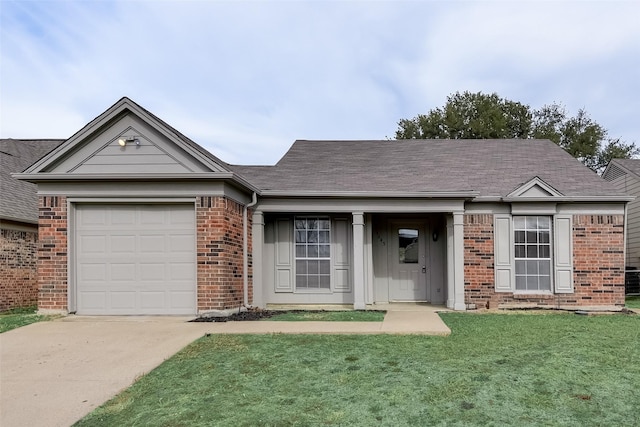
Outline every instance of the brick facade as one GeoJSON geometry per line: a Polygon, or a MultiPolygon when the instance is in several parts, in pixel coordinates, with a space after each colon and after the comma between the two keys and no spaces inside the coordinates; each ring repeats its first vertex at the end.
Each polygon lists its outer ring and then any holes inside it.
{"type": "MultiPolygon", "coordinates": [[[[244,288],[243,269],[243,205],[225,197],[202,197],[197,200],[196,216],[197,236],[197,269],[198,291],[198,311],[219,310],[240,307],[243,303],[244,288]]],[[[249,255],[249,303],[252,299],[251,257],[249,255]]],[[[248,254],[251,254],[251,221],[248,222],[248,254]]],[[[247,218],[251,218],[250,212],[247,218]]]]}
{"type": "Polygon", "coordinates": [[[67,269],[67,217],[67,206],[66,197],[60,196],[45,196],[39,198],[39,232],[38,255],[38,308],[43,311],[67,311],[68,278],[67,269]]]}
{"type": "Polygon", "coordinates": [[[495,292],[493,215],[467,214],[464,221],[464,234],[465,304],[479,308],[496,308],[502,305],[533,305],[549,307],[578,305],[583,306],[624,306],[624,215],[574,215],[573,220],[573,271],[574,293],[546,295],[495,292]]]}
{"type": "Polygon", "coordinates": [[[34,226],[34,231],[28,231],[9,229],[0,229],[0,311],[18,307],[26,307],[36,305],[38,292],[37,275],[36,269],[38,233],[34,226]]]}
{"type": "MultiPolygon", "coordinates": [[[[199,312],[215,309],[237,308],[243,304],[244,289],[243,268],[243,205],[225,197],[199,197],[196,204],[197,254],[197,308],[199,312]]],[[[40,226],[38,250],[38,308],[43,311],[68,311],[67,232],[67,205],[66,198],[61,196],[48,197],[40,197],[40,226]]],[[[251,254],[251,224],[248,220],[249,286],[249,303],[252,299],[251,254]]]]}
{"type": "Polygon", "coordinates": [[[575,291],[574,297],[579,305],[624,305],[625,300],[624,269],[624,215],[576,215],[573,219],[574,287],[575,291]]]}

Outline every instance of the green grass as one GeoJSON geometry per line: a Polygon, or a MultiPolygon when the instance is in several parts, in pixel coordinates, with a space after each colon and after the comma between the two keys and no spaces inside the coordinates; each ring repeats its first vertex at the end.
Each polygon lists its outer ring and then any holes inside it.
{"type": "Polygon", "coordinates": [[[373,322],[381,322],[384,320],[385,312],[379,311],[292,311],[281,314],[278,314],[270,318],[266,318],[262,320],[277,321],[350,321],[373,322]]]}
{"type": "Polygon", "coordinates": [[[579,316],[571,314],[493,314],[446,313],[441,315],[452,330],[450,337],[371,335],[210,335],[187,347],[121,394],[80,421],[78,426],[310,426],[537,425],[562,426],[640,425],[638,411],[640,375],[640,316],[628,315],[579,316]]]}
{"type": "Polygon", "coordinates": [[[25,308],[19,308],[13,309],[0,313],[0,333],[1,333],[30,324],[50,319],[50,316],[40,315],[36,314],[36,307],[29,307],[25,308]]]}
{"type": "Polygon", "coordinates": [[[628,296],[630,297],[626,297],[625,304],[625,306],[629,308],[640,309],[640,296],[628,296]]]}

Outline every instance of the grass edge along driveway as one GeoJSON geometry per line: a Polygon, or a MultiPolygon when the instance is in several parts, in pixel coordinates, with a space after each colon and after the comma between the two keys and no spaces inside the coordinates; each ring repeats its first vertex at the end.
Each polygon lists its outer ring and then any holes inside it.
{"type": "Polygon", "coordinates": [[[36,313],[36,307],[28,307],[26,308],[19,308],[13,309],[0,313],[0,333],[4,332],[34,323],[49,320],[53,317],[45,315],[40,315],[36,313]]]}
{"type": "Polygon", "coordinates": [[[531,314],[490,314],[446,313],[441,316],[452,330],[450,337],[376,335],[371,336],[341,335],[213,335],[197,340],[125,391],[80,421],[77,426],[216,425],[254,426],[335,425],[480,425],[632,425],[637,422],[638,385],[640,381],[640,315],[579,316],[565,313],[531,314]]]}

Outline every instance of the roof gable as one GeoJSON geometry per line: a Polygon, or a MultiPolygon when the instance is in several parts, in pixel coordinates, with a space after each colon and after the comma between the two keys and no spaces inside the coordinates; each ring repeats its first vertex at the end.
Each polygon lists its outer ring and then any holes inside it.
{"type": "Polygon", "coordinates": [[[26,170],[25,174],[54,174],[100,175],[105,178],[112,174],[141,173],[166,174],[205,173],[222,173],[227,175],[230,171],[226,164],[129,99],[124,97],[66,141],[57,149],[26,170]],[[119,142],[124,140],[124,146],[119,142]]]}
{"type": "Polygon", "coordinates": [[[538,198],[561,197],[564,195],[558,191],[538,177],[537,176],[519,186],[513,191],[506,196],[506,198],[538,198]]]}
{"type": "Polygon", "coordinates": [[[623,176],[630,174],[634,175],[636,179],[640,179],[640,159],[613,159],[607,166],[605,170],[602,175],[604,179],[608,181],[612,181],[623,176]]]}

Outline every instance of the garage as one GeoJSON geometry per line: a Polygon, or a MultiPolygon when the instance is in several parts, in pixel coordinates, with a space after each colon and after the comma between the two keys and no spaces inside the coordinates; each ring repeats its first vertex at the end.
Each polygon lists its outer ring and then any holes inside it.
{"type": "Polygon", "coordinates": [[[75,205],[75,304],[77,313],[84,315],[192,315],[196,313],[196,238],[194,204],[85,204],[75,205]]]}

